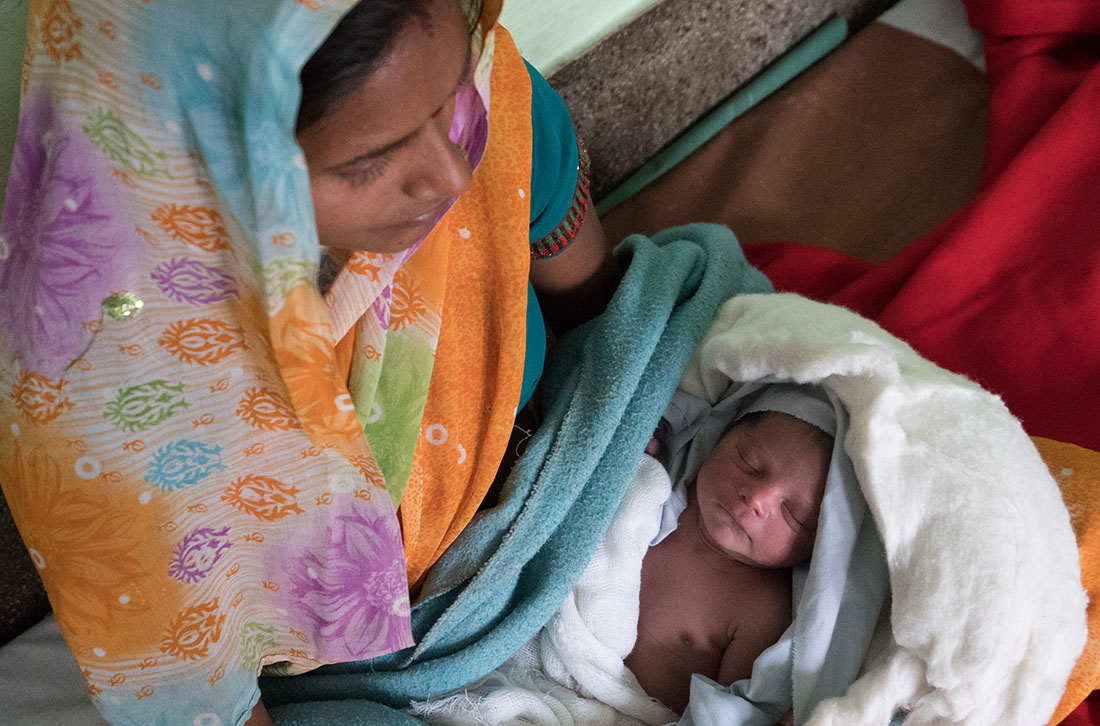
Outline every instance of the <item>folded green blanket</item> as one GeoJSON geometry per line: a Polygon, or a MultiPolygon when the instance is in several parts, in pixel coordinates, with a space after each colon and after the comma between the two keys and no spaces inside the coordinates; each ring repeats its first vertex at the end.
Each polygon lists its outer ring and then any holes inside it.
{"type": "Polygon", "coordinates": [[[692,351],[708,327],[718,306],[734,294],[771,291],[770,282],[746,262],[732,233],[722,226],[697,224],[666,230],[650,238],[631,236],[616,249],[616,259],[627,272],[606,313],[564,337],[551,353],[542,385],[547,415],[508,478],[498,506],[477,516],[434,567],[413,612],[413,628],[418,646],[372,661],[327,666],[302,676],[261,679],[262,696],[280,726],[351,726],[357,724],[419,724],[396,708],[466,684],[493,670],[527,642],[558,609],[579,578],[615,512],[642,452],[671,396],[692,351]]]}

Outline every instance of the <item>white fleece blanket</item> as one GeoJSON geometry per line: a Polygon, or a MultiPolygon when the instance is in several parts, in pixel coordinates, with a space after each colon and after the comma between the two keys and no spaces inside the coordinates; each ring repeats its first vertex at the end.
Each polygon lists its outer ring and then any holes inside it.
{"type": "MultiPolygon", "coordinates": [[[[740,383],[775,380],[822,383],[843,402],[851,418],[844,443],[885,546],[892,596],[891,618],[847,695],[820,703],[807,723],[811,726],[886,726],[900,709],[908,712],[905,725],[1042,726],[1052,714],[1086,638],[1086,596],[1081,586],[1076,543],[1058,488],[1022,427],[997,397],[927,361],[872,322],[843,309],[787,294],[737,296],[723,306],[684,374],[680,388],[714,403],[740,383]]],[[[622,661],[634,644],[641,559],[657,522],[631,520],[668,497],[668,478],[648,457],[641,465],[634,490],[574,593],[540,635],[494,674],[459,693],[417,706],[417,714],[435,723],[654,724],[675,720],[675,716],[644,695],[622,661]]]]}

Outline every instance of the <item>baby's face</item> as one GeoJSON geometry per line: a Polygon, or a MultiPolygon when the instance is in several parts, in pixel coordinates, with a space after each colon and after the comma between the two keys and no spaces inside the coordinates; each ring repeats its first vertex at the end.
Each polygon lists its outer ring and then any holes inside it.
{"type": "Polygon", "coordinates": [[[748,416],[732,428],[721,440],[703,464],[696,479],[695,492],[703,537],[733,559],[758,567],[787,567],[807,560],[811,554],[832,451],[833,439],[818,428],[792,416],[775,411],[748,416]]]}

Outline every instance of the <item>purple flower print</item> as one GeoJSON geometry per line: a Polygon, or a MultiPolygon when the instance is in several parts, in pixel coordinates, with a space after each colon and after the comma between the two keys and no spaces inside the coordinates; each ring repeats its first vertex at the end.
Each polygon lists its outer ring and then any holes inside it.
{"type": "Polygon", "coordinates": [[[86,347],[92,333],[83,329],[82,323],[101,319],[101,301],[111,293],[127,289],[129,276],[136,264],[119,264],[119,260],[134,261],[139,244],[123,203],[115,195],[115,185],[100,155],[74,124],[66,121],[45,96],[27,96],[21,117],[0,228],[0,328],[7,332],[11,346],[22,353],[24,365],[50,378],[57,378],[86,347]]]}
{"type": "Polygon", "coordinates": [[[235,278],[223,271],[187,257],[174,257],[155,268],[150,275],[161,290],[171,298],[178,301],[198,305],[220,302],[232,296],[239,297],[235,278]]]}
{"type": "Polygon", "coordinates": [[[380,326],[383,331],[387,330],[389,325],[391,303],[392,297],[392,285],[386,285],[378,296],[372,306],[374,312],[380,326]]]}
{"type": "Polygon", "coordinates": [[[488,117],[485,105],[472,78],[462,84],[456,93],[455,110],[449,135],[450,140],[465,151],[468,163],[471,169],[476,169],[482,158],[487,145],[488,131],[488,117]]]}
{"type": "Polygon", "coordinates": [[[184,583],[192,584],[207,577],[225,553],[232,545],[228,538],[229,527],[226,527],[218,531],[208,528],[195,529],[177,546],[172,558],[168,575],[184,583]]]}
{"type": "Polygon", "coordinates": [[[385,654],[411,645],[408,591],[400,532],[395,518],[385,516],[368,503],[351,496],[342,495],[331,505],[343,510],[329,521],[323,541],[315,543],[316,539],[303,539],[299,544],[305,551],[291,558],[288,568],[290,582],[288,607],[295,628],[311,635],[322,658],[334,661],[360,660],[385,654]]]}

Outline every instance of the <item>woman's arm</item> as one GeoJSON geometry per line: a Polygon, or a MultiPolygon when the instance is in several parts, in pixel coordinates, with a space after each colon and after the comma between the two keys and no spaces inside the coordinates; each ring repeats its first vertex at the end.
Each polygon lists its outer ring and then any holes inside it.
{"type": "Polygon", "coordinates": [[[533,66],[527,64],[532,86],[532,102],[531,261],[530,278],[546,320],[555,333],[560,333],[603,312],[622,275],[612,260],[611,249],[591,199],[588,157],[580,143],[565,103],[533,66]]]}
{"type": "Polygon", "coordinates": [[[560,254],[549,258],[532,260],[530,278],[542,304],[542,309],[551,328],[555,333],[561,333],[601,313],[605,308],[623,275],[612,259],[611,248],[590,198],[586,203],[584,220],[575,238],[560,254]]]}

